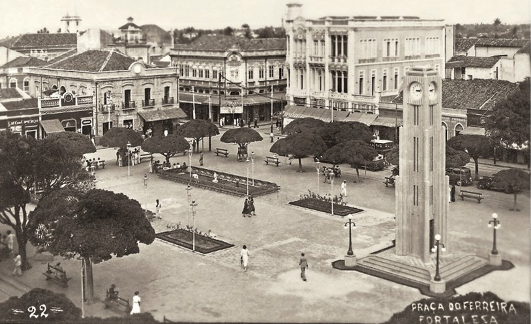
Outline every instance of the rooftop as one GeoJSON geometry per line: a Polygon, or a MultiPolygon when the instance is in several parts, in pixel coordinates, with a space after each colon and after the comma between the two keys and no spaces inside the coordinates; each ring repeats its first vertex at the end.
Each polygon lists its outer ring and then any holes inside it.
{"type": "Polygon", "coordinates": [[[23,98],[21,94],[18,92],[16,88],[0,88],[0,101],[8,99],[23,98]]]}
{"type": "Polygon", "coordinates": [[[413,19],[416,20],[421,19],[417,16],[327,16],[319,18],[319,20],[409,20],[413,19]]]}
{"type": "Polygon", "coordinates": [[[446,68],[468,67],[485,68],[491,68],[500,60],[502,56],[483,57],[467,56],[462,55],[458,56],[453,56],[446,64],[446,68]]]}
{"type": "Polygon", "coordinates": [[[523,39],[511,39],[489,38],[477,38],[473,39],[457,38],[455,40],[455,52],[464,52],[469,50],[473,46],[483,46],[506,47],[516,47],[521,48],[526,46],[529,47],[529,40],[523,39]]]}
{"type": "Polygon", "coordinates": [[[286,50],[286,38],[273,38],[251,39],[230,36],[218,35],[203,35],[189,44],[176,44],[174,48],[180,50],[221,51],[226,51],[234,47],[238,48],[242,51],[280,50],[286,50]]]}
{"type": "Polygon", "coordinates": [[[6,109],[7,110],[15,110],[31,108],[38,108],[38,98],[32,98],[30,99],[18,100],[16,101],[2,102],[2,104],[6,109]]]}
{"type": "Polygon", "coordinates": [[[11,44],[11,48],[38,48],[61,47],[77,47],[77,33],[38,33],[36,34],[25,34],[21,36],[15,41],[11,44]]]}
{"type": "Polygon", "coordinates": [[[77,53],[77,48],[73,48],[59,55],[48,61],[48,64],[52,64],[62,60],[77,53]]]}
{"type": "Polygon", "coordinates": [[[79,54],[73,55],[62,60],[46,66],[46,68],[68,70],[88,72],[119,71],[128,70],[131,65],[135,60],[115,49],[109,50],[90,50],[79,54]]]}
{"type": "Polygon", "coordinates": [[[28,67],[36,67],[43,66],[49,63],[46,63],[48,62],[32,57],[25,57],[21,56],[23,57],[18,57],[8,62],[2,66],[0,66],[0,69],[11,68],[28,67]]]}

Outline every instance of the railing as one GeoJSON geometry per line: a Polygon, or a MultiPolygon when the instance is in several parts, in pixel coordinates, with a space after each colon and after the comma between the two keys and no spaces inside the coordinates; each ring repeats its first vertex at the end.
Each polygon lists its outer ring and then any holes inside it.
{"type": "Polygon", "coordinates": [[[396,56],[391,56],[387,57],[384,57],[383,56],[382,61],[386,62],[391,61],[397,61],[398,59],[398,57],[396,56]]]}
{"type": "MultiPolygon", "coordinates": [[[[39,98],[39,106],[42,108],[48,108],[61,107],[63,106],[62,102],[62,98],[51,98],[43,99],[39,98]]],[[[73,98],[73,102],[69,102],[68,101],[68,106],[79,105],[86,105],[93,104],[93,96],[79,96],[73,98]]],[[[64,105],[67,105],[67,103],[64,103],[64,105]]]]}
{"type": "Polygon", "coordinates": [[[405,55],[405,60],[408,60],[419,59],[422,57],[419,55],[407,55],[406,57],[405,55]]]}
{"type": "Polygon", "coordinates": [[[336,63],[346,63],[347,61],[347,57],[343,55],[339,56],[330,56],[331,60],[331,62],[336,63]]]}
{"type": "Polygon", "coordinates": [[[377,58],[367,58],[363,59],[359,59],[359,63],[372,63],[376,62],[377,58]]]}
{"type": "Polygon", "coordinates": [[[166,98],[162,98],[162,105],[169,105],[174,104],[174,97],[170,97],[166,98]]]}
{"type": "Polygon", "coordinates": [[[115,104],[100,104],[100,110],[103,112],[114,112],[115,108],[115,104]]]}
{"type": "Polygon", "coordinates": [[[435,58],[440,57],[440,54],[426,54],[425,57],[426,59],[431,58],[435,58]]]}
{"type": "Polygon", "coordinates": [[[309,57],[311,62],[324,62],[324,58],[321,56],[311,56],[309,57]]]}
{"type": "Polygon", "coordinates": [[[136,107],[135,101],[125,101],[127,102],[122,102],[122,110],[129,109],[135,109],[136,107]]]}
{"type": "Polygon", "coordinates": [[[142,100],[142,107],[150,107],[155,105],[155,99],[150,99],[146,100],[142,100]]]}

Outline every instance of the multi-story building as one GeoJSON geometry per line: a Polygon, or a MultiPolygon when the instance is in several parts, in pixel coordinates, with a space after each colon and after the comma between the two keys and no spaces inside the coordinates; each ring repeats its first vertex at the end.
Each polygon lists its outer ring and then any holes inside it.
{"type": "MultiPolygon", "coordinates": [[[[171,132],[175,123],[186,116],[179,108],[177,100],[178,94],[177,82],[178,76],[174,68],[152,68],[116,50],[90,50],[66,58],[44,67],[30,69],[30,94],[39,98],[38,104],[42,121],[51,120],[55,128],[61,127],[69,131],[76,131],[88,135],[102,136],[111,127],[128,127],[145,133],[150,128],[154,134],[162,134],[165,128],[171,132]],[[57,90],[56,98],[44,97],[43,93],[49,93],[45,90],[57,90]]],[[[45,134],[47,128],[43,126],[45,134]]]]}
{"type": "Polygon", "coordinates": [[[18,88],[7,88],[3,89],[0,89],[0,131],[4,131],[8,130],[14,133],[29,136],[36,138],[40,137],[39,128],[39,113],[37,99],[33,98],[18,88]]]}
{"type": "Polygon", "coordinates": [[[31,67],[38,67],[43,66],[48,63],[44,61],[33,57],[24,56],[16,58],[0,67],[0,88],[18,88],[26,92],[29,92],[29,77],[27,73],[31,67]]]}
{"type": "Polygon", "coordinates": [[[149,50],[151,47],[151,45],[147,43],[146,34],[144,34],[141,28],[133,22],[133,18],[129,17],[127,20],[128,22],[119,28],[121,34],[119,38],[115,39],[111,47],[116,48],[124,53],[129,56],[136,59],[142,59],[146,63],[150,63],[150,54],[149,50]]]}
{"type": "Polygon", "coordinates": [[[77,47],[77,33],[37,33],[35,34],[25,34],[20,36],[8,46],[10,49],[26,55],[38,58],[45,61],[48,61],[68,51],[77,47]]]}
{"type": "Polygon", "coordinates": [[[446,59],[446,50],[453,54],[453,27],[445,25],[443,20],[431,20],[408,16],[328,16],[317,19],[304,19],[301,14],[301,5],[289,4],[285,24],[287,39],[287,64],[289,68],[289,75],[287,96],[291,104],[311,107],[341,110],[346,111],[378,114],[378,97],[398,94],[403,76],[412,66],[430,66],[441,73],[446,59]]]}
{"type": "Polygon", "coordinates": [[[206,35],[200,37],[189,44],[176,44],[170,55],[172,59],[172,66],[179,70],[182,107],[192,119],[194,114],[199,118],[205,119],[209,118],[216,122],[223,120],[226,124],[232,123],[234,119],[242,119],[247,124],[249,120],[270,121],[275,112],[280,111],[285,92],[287,75],[285,71],[286,45],[285,39],[272,38],[268,39],[250,39],[239,37],[206,35]],[[270,106],[273,99],[273,112],[270,106]],[[192,112],[195,106],[196,112],[192,112]]]}

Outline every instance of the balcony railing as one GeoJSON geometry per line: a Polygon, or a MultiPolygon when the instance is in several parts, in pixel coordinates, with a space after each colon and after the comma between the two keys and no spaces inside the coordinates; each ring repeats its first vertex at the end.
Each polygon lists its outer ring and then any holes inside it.
{"type": "Polygon", "coordinates": [[[165,98],[162,98],[162,105],[170,105],[174,104],[174,97],[169,97],[165,98]]]}
{"type": "Polygon", "coordinates": [[[135,101],[125,101],[127,102],[122,102],[122,108],[123,110],[130,109],[135,109],[136,107],[135,101]]]}
{"type": "Polygon", "coordinates": [[[155,99],[150,99],[146,100],[142,100],[142,107],[151,107],[155,105],[155,99]]]}
{"type": "Polygon", "coordinates": [[[115,108],[115,104],[100,104],[100,108],[101,112],[107,113],[110,112],[114,112],[115,108]]]}
{"type": "Polygon", "coordinates": [[[73,97],[70,101],[66,102],[65,99],[61,98],[51,98],[43,99],[39,98],[39,106],[42,108],[53,108],[58,107],[67,106],[86,105],[93,104],[93,96],[73,96],[73,97]]]}

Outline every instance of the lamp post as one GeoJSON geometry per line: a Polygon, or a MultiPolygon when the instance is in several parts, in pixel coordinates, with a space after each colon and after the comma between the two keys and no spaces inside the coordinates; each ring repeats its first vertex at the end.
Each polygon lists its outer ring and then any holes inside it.
{"type": "Polygon", "coordinates": [[[196,211],[195,206],[196,208],[197,204],[194,199],[190,205],[191,206],[193,221],[192,233],[193,238],[192,245],[192,251],[195,252],[195,217],[196,211]]]}
{"type": "Polygon", "coordinates": [[[188,220],[187,224],[189,227],[190,223],[190,215],[191,197],[191,192],[193,188],[192,188],[189,183],[186,189],[185,189],[187,192],[187,200],[189,208],[188,209],[188,220]]]}
{"type": "Polygon", "coordinates": [[[498,215],[495,213],[492,214],[493,220],[489,221],[488,225],[489,229],[491,226],[493,229],[493,248],[491,252],[492,255],[497,255],[498,253],[496,245],[496,230],[500,228],[501,227],[501,223],[500,222],[497,218],[498,218],[498,215]]]}
{"type": "Polygon", "coordinates": [[[352,229],[354,229],[356,228],[356,224],[353,222],[352,221],[353,216],[351,214],[347,216],[349,222],[345,223],[344,227],[349,229],[349,247],[347,253],[347,255],[351,256],[355,256],[354,255],[352,247],[352,229]]]}
{"type": "Polygon", "coordinates": [[[251,166],[252,182],[252,186],[254,186],[255,185],[254,180],[254,152],[251,152],[251,166]]]}
{"type": "Polygon", "coordinates": [[[193,154],[192,150],[189,150],[189,175],[191,180],[192,174],[192,154],[193,154]]]}
{"type": "Polygon", "coordinates": [[[130,171],[131,159],[130,152],[131,144],[128,140],[127,147],[127,153],[128,151],[127,155],[128,169],[128,176],[130,176],[130,171]]]}
{"type": "Polygon", "coordinates": [[[144,199],[146,199],[146,211],[147,209],[147,203],[148,205],[147,200],[147,191],[148,181],[148,177],[146,173],[143,178],[144,190],[144,199]]]}
{"type": "Polygon", "coordinates": [[[334,200],[333,189],[334,179],[334,175],[331,171],[329,174],[331,187],[331,211],[332,217],[334,214],[334,200]]]}
{"type": "Polygon", "coordinates": [[[441,238],[442,237],[439,234],[435,235],[435,245],[431,250],[432,252],[436,252],[436,272],[433,280],[438,282],[442,280],[441,279],[439,269],[439,252],[441,249],[443,253],[446,249],[444,244],[440,242],[441,238]]]}
{"type": "Polygon", "coordinates": [[[249,183],[248,179],[249,171],[249,162],[248,164],[249,160],[247,156],[246,161],[246,195],[249,196],[249,183]]]}
{"type": "Polygon", "coordinates": [[[318,194],[320,194],[320,181],[319,177],[320,173],[320,163],[319,159],[316,159],[316,166],[317,176],[317,180],[318,194]]]}

